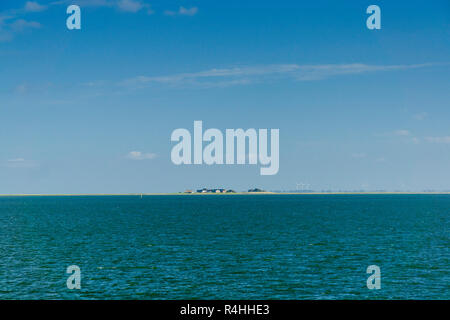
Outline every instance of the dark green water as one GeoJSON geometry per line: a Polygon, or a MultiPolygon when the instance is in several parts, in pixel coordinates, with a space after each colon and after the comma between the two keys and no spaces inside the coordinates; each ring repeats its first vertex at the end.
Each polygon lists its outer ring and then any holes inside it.
{"type": "Polygon", "coordinates": [[[148,196],[141,199],[137,196],[49,197],[0,197],[0,299],[275,299],[450,299],[449,253],[450,241],[450,195],[245,195],[213,196],[148,196]],[[70,264],[81,267],[81,290],[68,290],[66,269],[70,264]],[[373,264],[381,267],[381,290],[368,290],[366,268],[373,264]]]}

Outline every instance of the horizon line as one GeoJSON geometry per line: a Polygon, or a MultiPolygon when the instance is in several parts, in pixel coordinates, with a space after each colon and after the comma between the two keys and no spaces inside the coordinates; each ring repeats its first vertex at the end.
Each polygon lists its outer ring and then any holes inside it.
{"type": "Polygon", "coordinates": [[[283,192],[266,191],[262,192],[246,192],[224,193],[197,193],[175,192],[149,193],[84,193],[40,194],[39,193],[33,194],[0,194],[0,197],[24,197],[31,196],[29,197],[42,196],[147,196],[170,195],[184,195],[188,196],[203,195],[276,195],[367,195],[384,195],[394,194],[401,195],[415,194],[418,195],[450,195],[450,191],[373,191],[362,192],[352,191],[346,191],[338,192],[340,191],[322,192],[289,192],[291,191],[283,192]]]}

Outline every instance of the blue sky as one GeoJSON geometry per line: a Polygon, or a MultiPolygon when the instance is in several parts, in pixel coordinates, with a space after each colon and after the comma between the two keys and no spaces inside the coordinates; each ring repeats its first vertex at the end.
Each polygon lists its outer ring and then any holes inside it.
{"type": "Polygon", "coordinates": [[[0,9],[0,193],[107,193],[168,192],[201,187],[228,187],[238,190],[256,187],[272,190],[294,190],[300,182],[316,190],[450,190],[450,3],[446,1],[259,1],[257,5],[249,1],[105,1],[2,1],[0,9]],[[280,170],[276,176],[261,176],[256,165],[175,166],[170,159],[172,131],[178,128],[193,129],[193,120],[202,120],[204,128],[280,128],[280,170]],[[82,30],[66,29],[66,9],[69,4],[79,4],[82,12],[82,30]],[[365,9],[373,3],[381,7],[381,30],[367,30],[365,9]]]}

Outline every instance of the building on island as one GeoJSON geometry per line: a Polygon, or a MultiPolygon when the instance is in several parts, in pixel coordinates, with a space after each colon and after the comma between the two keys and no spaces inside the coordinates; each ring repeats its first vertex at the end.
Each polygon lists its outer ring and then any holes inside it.
{"type": "Polygon", "coordinates": [[[202,189],[198,189],[197,188],[196,193],[230,193],[230,192],[234,193],[236,191],[232,190],[228,190],[223,188],[215,188],[211,189],[203,188],[202,189]]]}

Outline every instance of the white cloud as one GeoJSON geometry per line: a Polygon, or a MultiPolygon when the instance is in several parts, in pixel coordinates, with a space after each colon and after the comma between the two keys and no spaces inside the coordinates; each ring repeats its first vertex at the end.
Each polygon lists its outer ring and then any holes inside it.
{"type": "Polygon", "coordinates": [[[175,11],[169,10],[164,11],[164,14],[170,16],[182,15],[187,16],[192,16],[198,13],[198,8],[196,7],[192,7],[188,9],[182,6],[180,6],[178,10],[179,11],[175,11]]]}
{"type": "Polygon", "coordinates": [[[419,144],[420,143],[420,139],[416,137],[414,137],[413,136],[412,141],[414,144],[419,144]]]}
{"type": "Polygon", "coordinates": [[[16,34],[24,32],[28,29],[36,29],[41,27],[41,23],[33,21],[28,21],[24,19],[15,19],[15,16],[11,15],[2,15],[0,18],[0,42],[10,41],[14,38],[16,34]]]}
{"type": "Polygon", "coordinates": [[[23,19],[17,19],[19,20],[15,20],[10,26],[13,31],[18,32],[24,31],[26,29],[33,29],[40,28],[41,26],[41,24],[37,22],[33,21],[27,21],[23,19]]]}
{"type": "MultiPolygon", "coordinates": [[[[28,13],[42,12],[52,6],[63,6],[73,4],[74,1],[70,0],[55,0],[45,5],[35,1],[26,1],[24,7],[21,8],[11,9],[0,12],[0,42],[4,42],[13,40],[16,34],[22,32],[27,29],[36,29],[42,26],[39,22],[26,20],[22,17],[28,13]]],[[[116,8],[121,11],[135,13],[145,9],[149,15],[153,14],[154,12],[149,4],[141,0],[78,0],[74,2],[81,7],[103,7],[116,8]]],[[[189,14],[191,11],[187,10],[185,14],[189,14]]]]}
{"type": "Polygon", "coordinates": [[[123,81],[121,85],[128,85],[140,87],[153,83],[165,84],[174,86],[181,85],[192,85],[204,87],[213,87],[248,84],[258,82],[271,81],[275,79],[288,79],[298,81],[315,81],[329,78],[335,76],[401,70],[420,68],[431,66],[431,64],[401,65],[368,65],[356,63],[354,64],[338,64],[316,65],[280,64],[226,68],[212,69],[197,72],[176,74],[160,76],[140,76],[123,81]]]}
{"type": "Polygon", "coordinates": [[[53,5],[67,5],[74,4],[78,5],[81,7],[113,7],[117,2],[110,0],[77,0],[76,3],[72,0],[58,0],[60,1],[55,1],[50,4],[53,5]]]}
{"type": "Polygon", "coordinates": [[[118,8],[123,11],[129,12],[133,12],[133,13],[137,12],[143,8],[143,4],[139,1],[133,0],[120,0],[117,4],[118,8]]]}
{"type": "Polygon", "coordinates": [[[421,121],[419,120],[423,120],[428,116],[427,112],[422,112],[420,113],[414,114],[413,117],[415,119],[421,121]]]}
{"type": "Polygon", "coordinates": [[[198,9],[197,7],[193,7],[189,9],[187,9],[181,6],[179,9],[179,14],[182,15],[186,15],[191,16],[195,15],[198,11],[198,9]]]}
{"type": "Polygon", "coordinates": [[[43,5],[40,5],[39,3],[32,1],[27,1],[25,5],[25,11],[30,12],[38,12],[46,10],[47,6],[43,5]]]}
{"type": "Polygon", "coordinates": [[[132,151],[127,154],[127,158],[133,160],[144,160],[153,159],[157,156],[156,155],[155,153],[144,153],[140,151],[132,151]]]}
{"type": "Polygon", "coordinates": [[[38,165],[38,163],[32,160],[27,160],[23,158],[14,158],[6,161],[6,166],[10,168],[28,168],[37,167],[38,165]]]}
{"type": "Polygon", "coordinates": [[[410,131],[402,129],[398,130],[397,129],[394,133],[395,135],[400,136],[409,136],[411,134],[410,131]]]}
{"type": "Polygon", "coordinates": [[[432,143],[449,144],[450,144],[450,136],[443,136],[439,137],[429,137],[425,138],[426,141],[432,143]]]}
{"type": "Polygon", "coordinates": [[[139,0],[120,0],[114,5],[116,5],[118,9],[124,12],[132,13],[136,13],[142,10],[142,9],[146,9],[147,14],[150,15],[154,14],[154,10],[152,10],[151,5],[139,0]]]}

